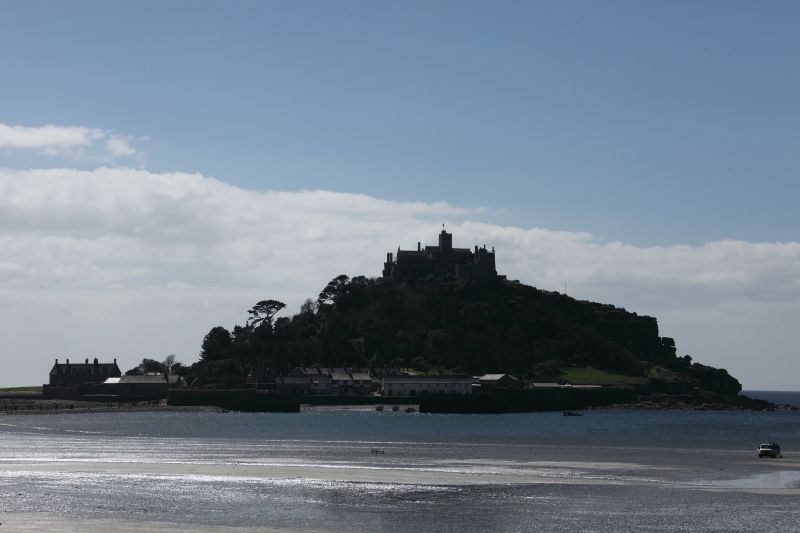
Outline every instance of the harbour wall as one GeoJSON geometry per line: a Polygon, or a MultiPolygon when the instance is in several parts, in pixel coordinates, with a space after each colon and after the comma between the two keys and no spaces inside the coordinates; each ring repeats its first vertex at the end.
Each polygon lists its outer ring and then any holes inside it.
{"type": "Polygon", "coordinates": [[[567,388],[533,390],[529,389],[519,390],[497,390],[494,394],[488,395],[479,394],[473,395],[422,395],[419,400],[420,412],[427,413],[474,413],[478,414],[573,410],[635,402],[637,398],[636,390],[629,387],[611,387],[595,389],[567,388]]]}

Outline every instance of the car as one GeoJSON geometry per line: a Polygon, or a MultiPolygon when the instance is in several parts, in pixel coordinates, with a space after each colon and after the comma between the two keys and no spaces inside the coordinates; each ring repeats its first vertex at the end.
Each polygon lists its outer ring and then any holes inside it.
{"type": "Polygon", "coordinates": [[[758,449],[758,454],[759,458],[766,457],[776,458],[781,457],[781,453],[780,446],[776,443],[762,443],[758,449]]]}

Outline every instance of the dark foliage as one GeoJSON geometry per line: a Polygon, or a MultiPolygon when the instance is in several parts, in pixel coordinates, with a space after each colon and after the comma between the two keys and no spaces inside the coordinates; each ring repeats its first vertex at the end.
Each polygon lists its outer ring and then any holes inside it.
{"type": "Polygon", "coordinates": [[[339,275],[324,287],[316,302],[307,299],[297,316],[272,319],[284,304],[273,300],[262,301],[249,311],[251,318],[245,326],[234,326],[232,333],[219,326],[212,329],[202,343],[201,362],[193,367],[193,375],[230,379],[242,379],[248,372],[284,374],[299,366],[356,366],[369,368],[378,375],[408,366],[423,371],[447,371],[468,373],[509,372],[528,378],[555,379],[568,366],[589,367],[643,378],[654,365],[671,369],[700,386],[725,394],[738,392],[739,383],[724,371],[691,363],[691,357],[676,358],[674,339],[660,337],[656,319],[609,305],[575,300],[570,297],[499,279],[491,283],[471,284],[433,278],[410,283],[339,275]]]}
{"type": "Polygon", "coordinates": [[[201,349],[201,359],[209,361],[229,358],[232,354],[232,345],[230,332],[221,326],[216,326],[210,330],[208,334],[204,338],[201,349]]]}
{"type": "Polygon", "coordinates": [[[126,371],[125,375],[161,374],[171,372],[178,373],[173,370],[176,369],[185,369],[181,363],[175,361],[175,356],[170,354],[164,362],[160,362],[156,360],[144,357],[139,365],[126,371]]]}

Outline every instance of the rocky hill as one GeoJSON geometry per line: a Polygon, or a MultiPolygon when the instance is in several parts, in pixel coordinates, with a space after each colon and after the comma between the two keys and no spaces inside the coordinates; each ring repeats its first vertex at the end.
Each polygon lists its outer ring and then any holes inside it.
{"type": "Polygon", "coordinates": [[[725,371],[693,362],[690,356],[677,357],[673,339],[660,335],[657,320],[610,305],[576,300],[565,295],[498,278],[484,283],[466,283],[452,279],[431,278],[402,282],[382,278],[348,277],[343,275],[331,280],[315,301],[307,300],[297,315],[274,319],[284,304],[270,299],[255,305],[246,324],[229,330],[219,326],[211,330],[204,340],[201,361],[192,368],[192,373],[202,378],[234,382],[253,372],[283,374],[300,365],[369,367],[375,375],[410,369],[424,373],[512,373],[527,380],[629,385],[651,394],[736,397],[742,385],[725,371]]]}

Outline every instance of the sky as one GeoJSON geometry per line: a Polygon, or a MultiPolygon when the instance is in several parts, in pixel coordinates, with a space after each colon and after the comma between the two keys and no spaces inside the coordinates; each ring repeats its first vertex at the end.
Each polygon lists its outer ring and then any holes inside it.
{"type": "Polygon", "coordinates": [[[494,245],[499,272],[528,284],[658,317],[661,335],[675,337],[679,354],[728,369],[749,389],[800,390],[800,359],[793,334],[800,324],[800,221],[796,206],[800,193],[800,6],[796,2],[536,1],[148,2],[58,2],[0,1],[0,251],[0,387],[43,383],[55,357],[118,359],[124,371],[145,357],[161,359],[172,352],[187,365],[197,360],[201,339],[212,326],[242,324],[255,301],[272,298],[287,302],[290,314],[338,274],[378,276],[387,251],[431,243],[445,221],[456,246],[494,245]]]}

